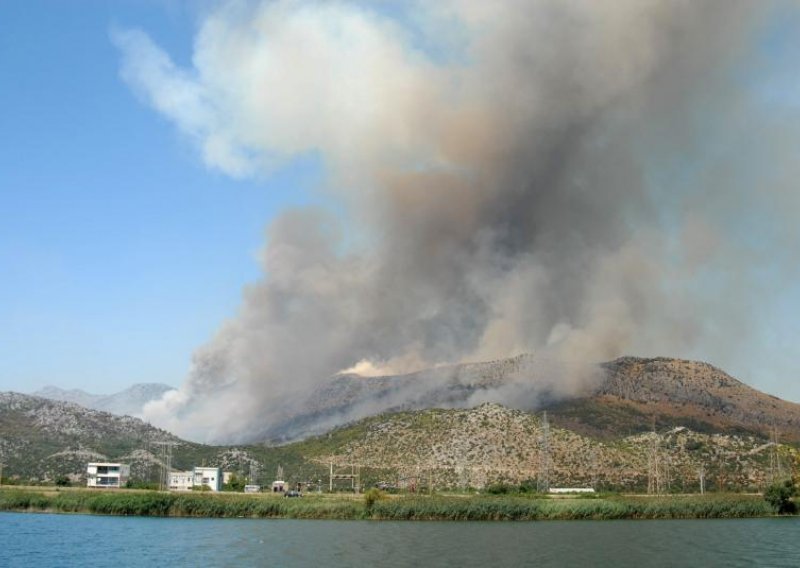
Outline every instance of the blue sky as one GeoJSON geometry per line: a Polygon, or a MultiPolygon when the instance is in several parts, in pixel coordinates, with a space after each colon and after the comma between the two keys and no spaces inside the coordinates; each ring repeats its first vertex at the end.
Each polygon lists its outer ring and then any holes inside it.
{"type": "MultiPolygon", "coordinates": [[[[177,386],[186,375],[193,351],[215,333],[223,319],[235,315],[243,286],[261,276],[257,259],[267,221],[288,206],[320,201],[321,165],[313,158],[295,160],[266,178],[237,180],[205,166],[196,148],[168,121],[142,101],[120,77],[121,54],[110,38],[113,29],[141,28],[181,66],[189,66],[195,29],[207,3],[154,0],[83,1],[79,4],[59,1],[19,0],[0,3],[0,243],[0,390],[32,391],[49,384],[95,392],[113,392],[135,382],[165,382],[177,386]]],[[[770,368],[759,363],[729,370],[762,389],[800,401],[799,366],[792,353],[800,336],[796,315],[800,309],[800,289],[795,285],[785,288],[772,308],[775,325],[766,329],[753,353],[770,360],[770,368]]],[[[764,42],[765,74],[762,84],[764,100],[797,112],[800,90],[795,62],[800,55],[799,17],[796,10],[777,18],[764,42]]]]}
{"type": "Polygon", "coordinates": [[[0,141],[0,325],[0,390],[30,391],[49,384],[107,393],[139,381],[159,381],[177,385],[185,376],[193,349],[208,339],[225,317],[235,313],[243,285],[259,276],[256,254],[263,243],[264,221],[285,205],[307,202],[319,168],[310,159],[290,165],[266,180],[240,181],[206,170],[196,152],[167,122],[140,101],[119,78],[120,55],[108,37],[113,26],[143,26],[177,58],[190,56],[196,16],[194,7],[162,2],[84,2],[78,11],[71,2],[0,2],[0,103],[3,131],[0,141]]]}

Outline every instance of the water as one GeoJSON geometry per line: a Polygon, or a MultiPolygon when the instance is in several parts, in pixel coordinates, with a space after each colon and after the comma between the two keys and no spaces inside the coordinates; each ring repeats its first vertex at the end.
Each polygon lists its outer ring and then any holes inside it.
{"type": "Polygon", "coordinates": [[[392,566],[579,566],[583,567],[708,566],[800,566],[800,518],[727,520],[519,522],[511,523],[313,521],[229,519],[173,519],[71,515],[0,513],[0,567],[116,565],[128,567],[166,565],[317,567],[392,566]]]}

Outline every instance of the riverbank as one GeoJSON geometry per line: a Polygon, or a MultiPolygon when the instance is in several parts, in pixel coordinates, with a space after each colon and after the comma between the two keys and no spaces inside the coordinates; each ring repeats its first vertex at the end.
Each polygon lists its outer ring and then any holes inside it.
{"type": "Polygon", "coordinates": [[[299,498],[286,498],[265,494],[254,495],[234,494],[172,493],[149,491],[117,492],[113,491],[32,489],[3,488],[0,492],[0,511],[45,512],[175,517],[327,519],[360,520],[478,520],[671,519],[738,518],[771,516],[775,510],[759,496],[732,494],[651,497],[615,496],[589,499],[475,495],[394,496],[369,502],[361,496],[345,495],[310,495],[299,498]]]}

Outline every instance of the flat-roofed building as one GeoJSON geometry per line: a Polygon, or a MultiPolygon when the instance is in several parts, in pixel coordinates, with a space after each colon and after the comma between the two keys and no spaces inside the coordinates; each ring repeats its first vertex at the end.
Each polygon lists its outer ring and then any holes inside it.
{"type": "Polygon", "coordinates": [[[130,466],[126,464],[103,462],[93,462],[88,464],[87,469],[87,487],[98,488],[117,488],[124,487],[130,476],[130,466]]]}
{"type": "Polygon", "coordinates": [[[205,486],[214,491],[221,491],[223,482],[223,476],[221,468],[215,467],[195,467],[193,471],[194,475],[193,484],[195,486],[205,486]]]}
{"type": "Polygon", "coordinates": [[[188,491],[192,490],[194,482],[194,471],[171,471],[169,475],[169,489],[176,491],[188,491]]]}

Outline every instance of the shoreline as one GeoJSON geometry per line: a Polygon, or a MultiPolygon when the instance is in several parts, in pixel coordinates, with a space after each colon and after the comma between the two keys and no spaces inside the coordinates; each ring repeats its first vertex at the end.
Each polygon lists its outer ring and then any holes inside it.
{"type": "Polygon", "coordinates": [[[180,518],[226,518],[279,519],[453,521],[511,521],[697,519],[755,518],[777,516],[775,510],[760,496],[736,494],[714,494],[682,496],[603,496],[591,498],[551,498],[544,496],[449,495],[443,494],[386,496],[373,501],[364,500],[363,495],[314,494],[298,498],[277,497],[270,494],[247,495],[238,493],[177,493],[150,491],[125,492],[78,489],[19,489],[4,487],[0,491],[0,511],[15,512],[180,518]]]}

